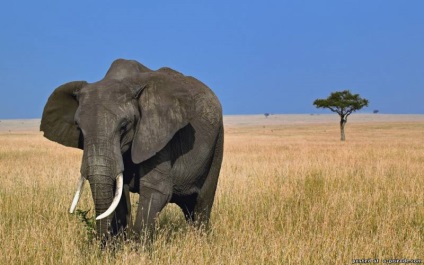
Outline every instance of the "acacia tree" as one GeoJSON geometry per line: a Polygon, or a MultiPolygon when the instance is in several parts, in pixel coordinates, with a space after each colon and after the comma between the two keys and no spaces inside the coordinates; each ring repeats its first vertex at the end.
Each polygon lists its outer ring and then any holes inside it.
{"type": "Polygon", "coordinates": [[[336,112],[341,118],[340,123],[341,137],[341,141],[345,140],[344,128],[347,121],[347,118],[351,113],[361,109],[362,108],[368,106],[368,99],[361,98],[359,94],[351,94],[349,90],[345,90],[340,92],[333,92],[328,98],[324,99],[317,99],[312,103],[318,108],[329,108],[332,112],[336,112]]]}

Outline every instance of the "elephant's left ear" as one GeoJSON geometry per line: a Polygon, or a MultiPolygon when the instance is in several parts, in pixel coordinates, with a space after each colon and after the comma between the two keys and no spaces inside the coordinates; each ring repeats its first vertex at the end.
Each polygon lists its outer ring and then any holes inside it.
{"type": "Polygon", "coordinates": [[[190,108],[191,98],[183,88],[170,87],[164,84],[150,83],[143,90],[139,98],[139,105],[141,117],[137,127],[132,146],[132,159],[134,163],[140,163],[148,159],[153,156],[163,148],[170,141],[177,131],[189,124],[191,113],[190,108]]]}

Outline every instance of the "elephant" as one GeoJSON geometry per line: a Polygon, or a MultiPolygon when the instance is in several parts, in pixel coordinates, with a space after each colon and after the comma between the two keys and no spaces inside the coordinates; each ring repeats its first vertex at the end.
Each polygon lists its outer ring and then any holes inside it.
{"type": "Polygon", "coordinates": [[[201,227],[208,226],[215,195],[223,157],[223,146],[224,136],[221,104],[212,90],[196,79],[166,67],[154,71],[134,60],[117,59],[111,65],[104,78],[97,82],[75,81],[64,84],[55,89],[48,99],[43,111],[40,128],[46,138],[68,147],[78,148],[83,150],[78,187],[69,212],[74,212],[85,182],[89,182],[94,203],[96,218],[96,235],[105,241],[124,232],[126,236],[130,231],[137,238],[153,233],[158,214],[169,203],[175,203],[180,207],[187,221],[201,227]],[[130,192],[139,193],[139,200],[134,223],[131,214],[130,192]]]}

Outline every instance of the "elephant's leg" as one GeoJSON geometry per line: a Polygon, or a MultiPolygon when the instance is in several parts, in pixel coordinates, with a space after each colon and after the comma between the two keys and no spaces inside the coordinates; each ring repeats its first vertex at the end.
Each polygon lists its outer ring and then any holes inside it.
{"type": "Polygon", "coordinates": [[[148,185],[143,185],[147,183],[141,182],[139,202],[136,219],[134,226],[134,231],[139,238],[143,238],[148,244],[152,240],[155,227],[155,222],[157,217],[159,213],[164,207],[168,202],[170,197],[170,193],[161,191],[148,185]]]}
{"type": "Polygon", "coordinates": [[[209,224],[210,214],[212,209],[213,201],[214,203],[215,192],[218,180],[218,177],[208,176],[203,186],[198,195],[196,203],[194,207],[194,222],[196,226],[200,227],[204,226],[206,229],[209,224]]]}
{"type": "Polygon", "coordinates": [[[173,184],[170,176],[171,164],[169,158],[169,148],[165,148],[154,157],[148,160],[140,169],[140,176],[142,176],[139,183],[139,202],[136,219],[134,226],[134,232],[140,236],[147,236],[150,242],[155,226],[155,221],[158,214],[170,200],[172,193],[173,184]]]}
{"type": "Polygon", "coordinates": [[[223,155],[223,129],[221,128],[220,132],[217,139],[210,168],[208,174],[202,187],[197,197],[197,201],[194,210],[195,222],[199,227],[204,225],[207,229],[208,228],[210,216],[217,186],[223,155]]]}

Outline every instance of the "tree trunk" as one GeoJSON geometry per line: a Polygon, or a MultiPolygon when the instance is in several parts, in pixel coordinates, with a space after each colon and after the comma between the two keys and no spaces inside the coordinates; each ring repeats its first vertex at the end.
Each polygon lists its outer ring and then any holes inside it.
{"type": "Polygon", "coordinates": [[[341,141],[345,141],[345,135],[344,128],[347,121],[347,119],[343,116],[341,116],[340,126],[341,134],[341,141]]]}

